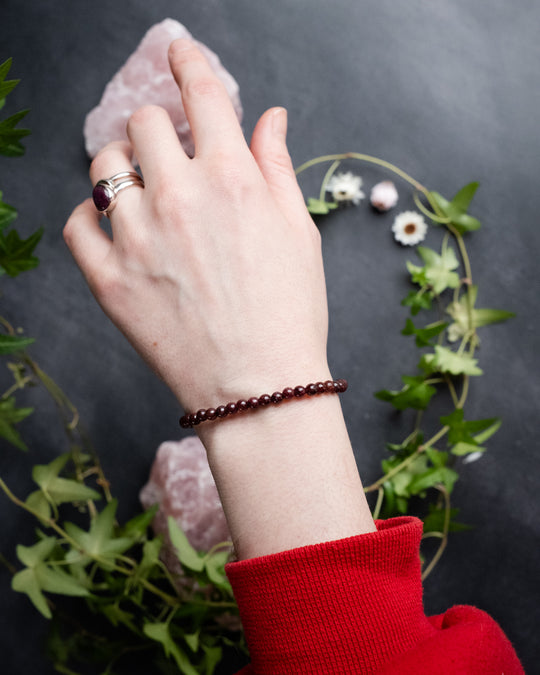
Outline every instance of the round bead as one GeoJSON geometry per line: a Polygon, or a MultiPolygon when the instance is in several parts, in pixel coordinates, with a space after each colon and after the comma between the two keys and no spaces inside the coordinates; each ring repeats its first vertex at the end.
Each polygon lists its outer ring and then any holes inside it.
{"type": "Polygon", "coordinates": [[[294,397],[294,389],[290,387],[286,387],[282,392],[282,395],[284,399],[290,399],[294,397]]]}
{"type": "Polygon", "coordinates": [[[198,425],[200,421],[197,416],[196,413],[193,413],[189,415],[189,418],[190,426],[194,426],[198,425]]]}
{"type": "Polygon", "coordinates": [[[310,396],[316,395],[318,393],[316,384],[311,383],[307,385],[305,389],[306,393],[310,396]]]}
{"type": "Polygon", "coordinates": [[[226,406],[222,405],[221,405],[216,408],[216,413],[219,418],[223,418],[224,417],[228,414],[226,406]]]}
{"type": "Polygon", "coordinates": [[[328,380],[324,383],[325,391],[329,392],[333,392],[334,390],[334,383],[332,380],[328,380]]]}
{"type": "Polygon", "coordinates": [[[256,397],[250,397],[247,402],[250,408],[255,409],[259,406],[259,399],[256,397]]]}
{"type": "Polygon", "coordinates": [[[182,428],[187,429],[185,428],[190,428],[191,426],[189,419],[189,415],[185,415],[180,418],[179,423],[181,427],[182,428]]]}
{"type": "Polygon", "coordinates": [[[272,403],[277,404],[281,403],[284,397],[283,396],[281,392],[275,392],[271,395],[271,399],[272,403]]]}
{"type": "Polygon", "coordinates": [[[207,410],[205,409],[201,409],[197,411],[196,415],[200,422],[207,420],[207,410]]]}
{"type": "Polygon", "coordinates": [[[265,406],[271,403],[271,399],[270,395],[266,394],[262,394],[264,395],[259,396],[259,405],[261,406],[265,406]]]}
{"type": "Polygon", "coordinates": [[[294,388],[294,396],[299,398],[304,396],[306,393],[306,389],[302,386],[298,386],[294,388]]]}
{"type": "Polygon", "coordinates": [[[235,414],[237,411],[237,404],[233,402],[231,402],[226,405],[227,414],[232,415],[230,414],[235,414]]]}
{"type": "Polygon", "coordinates": [[[320,382],[317,382],[316,385],[318,394],[324,393],[326,391],[324,383],[320,382]]]}
{"type": "Polygon", "coordinates": [[[237,408],[237,412],[243,412],[249,409],[249,405],[247,401],[243,399],[240,399],[236,404],[237,408]]]}
{"type": "Polygon", "coordinates": [[[347,380],[343,379],[339,379],[337,382],[339,386],[339,390],[340,392],[344,392],[346,391],[348,387],[348,383],[347,380]]]}
{"type": "Polygon", "coordinates": [[[217,415],[217,412],[215,408],[210,408],[206,410],[207,416],[207,420],[211,421],[216,419],[217,415]]]}

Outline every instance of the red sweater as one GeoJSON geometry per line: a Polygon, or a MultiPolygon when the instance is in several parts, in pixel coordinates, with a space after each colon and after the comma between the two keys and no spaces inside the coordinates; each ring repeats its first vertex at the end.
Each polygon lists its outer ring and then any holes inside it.
{"type": "Polygon", "coordinates": [[[376,522],[378,532],[363,535],[228,564],[227,571],[240,611],[251,656],[251,664],[241,671],[241,675],[373,674],[426,675],[466,674],[523,675],[524,671],[510,643],[497,623],[484,612],[473,607],[457,606],[438,616],[426,618],[423,607],[419,551],[422,522],[409,516],[376,522]]]}

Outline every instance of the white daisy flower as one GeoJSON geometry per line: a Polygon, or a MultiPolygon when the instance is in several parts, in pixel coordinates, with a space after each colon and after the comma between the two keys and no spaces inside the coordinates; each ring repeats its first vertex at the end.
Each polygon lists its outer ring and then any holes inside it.
{"type": "Polygon", "coordinates": [[[370,202],[374,208],[381,212],[386,211],[394,207],[398,200],[398,193],[393,181],[387,180],[377,184],[372,188],[370,196],[370,202]]]}
{"type": "Polygon", "coordinates": [[[331,177],[326,186],[326,191],[331,192],[333,199],[337,202],[351,202],[356,205],[366,196],[361,189],[363,181],[361,177],[353,174],[352,172],[343,173],[335,174],[331,177]]]}
{"type": "Polygon", "coordinates": [[[425,237],[427,232],[427,225],[423,217],[419,213],[411,211],[407,211],[401,213],[396,217],[392,226],[392,230],[394,234],[394,239],[404,245],[415,245],[422,241],[425,237]]]}

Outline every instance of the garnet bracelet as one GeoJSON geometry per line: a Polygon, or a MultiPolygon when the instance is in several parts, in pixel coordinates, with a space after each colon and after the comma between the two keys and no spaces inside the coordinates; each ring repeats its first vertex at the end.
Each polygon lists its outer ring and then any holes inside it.
{"type": "Polygon", "coordinates": [[[345,379],[323,381],[304,386],[298,386],[294,388],[288,387],[271,395],[265,394],[247,399],[243,399],[213,408],[201,409],[194,413],[187,413],[179,419],[181,428],[190,428],[206,421],[211,421],[250,410],[262,408],[271,404],[277,405],[287,400],[323,394],[341,393],[347,390],[348,384],[345,379]]]}

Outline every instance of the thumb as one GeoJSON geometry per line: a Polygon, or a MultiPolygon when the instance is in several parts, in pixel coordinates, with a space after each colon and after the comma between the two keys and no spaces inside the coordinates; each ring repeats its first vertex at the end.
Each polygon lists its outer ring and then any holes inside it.
{"type": "Polygon", "coordinates": [[[287,121],[287,111],[283,108],[277,107],[268,110],[261,116],[253,132],[250,149],[269,188],[279,207],[287,218],[302,219],[309,215],[306,208],[304,198],[298,184],[286,143],[287,121]]]}

